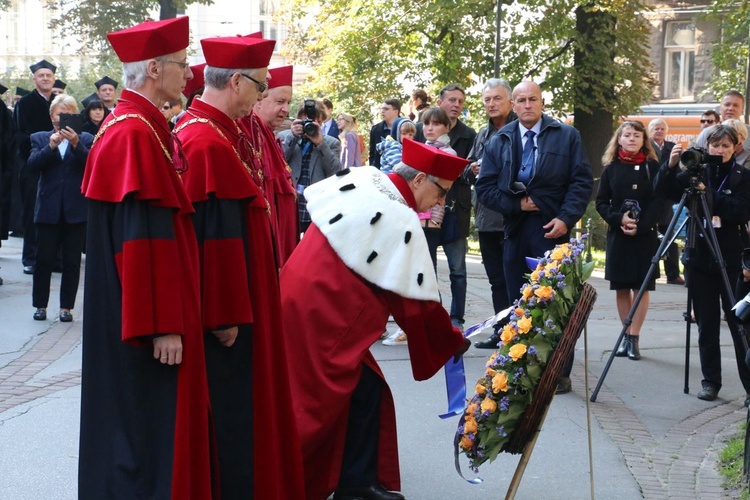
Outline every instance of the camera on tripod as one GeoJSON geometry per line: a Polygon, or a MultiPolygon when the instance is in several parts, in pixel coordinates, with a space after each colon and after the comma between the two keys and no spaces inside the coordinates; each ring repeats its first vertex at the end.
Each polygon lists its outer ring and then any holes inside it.
{"type": "Polygon", "coordinates": [[[717,155],[710,155],[706,149],[700,148],[689,148],[680,154],[680,161],[688,171],[695,175],[702,173],[708,163],[715,165],[721,164],[723,160],[721,156],[717,155]]]}
{"type": "Polygon", "coordinates": [[[303,133],[308,136],[313,137],[317,136],[319,129],[315,121],[317,114],[316,101],[313,99],[304,99],[304,110],[306,117],[303,123],[303,133]]]}

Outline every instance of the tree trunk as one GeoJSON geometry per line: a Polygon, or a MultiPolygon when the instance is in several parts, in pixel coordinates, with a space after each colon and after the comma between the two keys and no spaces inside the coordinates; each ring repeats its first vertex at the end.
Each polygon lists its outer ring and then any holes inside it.
{"type": "Polygon", "coordinates": [[[160,20],[171,19],[177,17],[177,9],[175,5],[173,0],[159,0],[160,8],[160,20]]]}
{"type": "MultiPolygon", "coordinates": [[[[574,76],[579,93],[574,104],[574,125],[580,132],[587,156],[592,167],[592,171],[595,182],[592,197],[596,195],[602,170],[601,157],[612,134],[614,120],[612,114],[596,104],[595,97],[590,93],[592,88],[601,88],[602,83],[613,80],[609,74],[609,67],[601,62],[602,50],[607,51],[606,58],[614,63],[614,47],[616,42],[613,32],[616,20],[606,12],[592,10],[593,3],[576,8],[576,22],[577,40],[574,61],[574,76]],[[583,102],[590,111],[586,111],[580,106],[583,102]],[[592,51],[592,45],[598,48],[592,51]],[[599,53],[591,53],[598,49],[599,53]]],[[[605,99],[614,99],[614,88],[613,86],[604,93],[605,99]]]]}

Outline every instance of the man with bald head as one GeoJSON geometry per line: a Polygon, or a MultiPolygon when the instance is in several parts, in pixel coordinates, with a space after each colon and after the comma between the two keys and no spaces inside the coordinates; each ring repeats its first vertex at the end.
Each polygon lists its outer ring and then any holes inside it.
{"type": "MultiPolygon", "coordinates": [[[[519,118],[499,130],[487,143],[480,172],[475,187],[479,202],[503,215],[505,226],[505,242],[503,265],[510,302],[516,300],[525,281],[524,274],[528,272],[524,257],[538,257],[558,244],[569,240],[571,230],[584,213],[592,191],[593,183],[591,171],[578,131],[572,127],[558,122],[543,113],[544,103],[540,86],[529,80],[515,86],[512,96],[514,111],[519,118]]],[[[563,381],[563,389],[570,389],[569,378],[563,381]]]]}

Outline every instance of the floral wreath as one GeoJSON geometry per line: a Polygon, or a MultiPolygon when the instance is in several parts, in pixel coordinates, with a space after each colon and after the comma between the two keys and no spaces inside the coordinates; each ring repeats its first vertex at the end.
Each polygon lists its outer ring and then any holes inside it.
{"type": "Polygon", "coordinates": [[[459,450],[469,457],[470,468],[477,473],[479,466],[488,460],[493,461],[509,441],[534,396],[536,388],[553,351],[560,340],[586,280],[590,277],[595,263],[585,263],[582,256],[587,236],[583,235],[580,239],[573,239],[568,243],[558,245],[538,260],[527,259],[533,270],[528,276],[529,282],[522,287],[520,298],[515,301],[508,323],[501,332],[498,351],[489,358],[484,376],[477,381],[474,395],[468,400],[456,436],[459,450]]]}

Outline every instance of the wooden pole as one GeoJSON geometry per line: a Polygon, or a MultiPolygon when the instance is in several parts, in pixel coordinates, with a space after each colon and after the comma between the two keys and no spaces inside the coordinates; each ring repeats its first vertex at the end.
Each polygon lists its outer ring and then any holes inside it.
{"type": "Polygon", "coordinates": [[[522,454],[507,492],[505,498],[507,500],[512,500],[514,499],[521,481],[527,465],[529,461],[547,414],[551,406],[551,402],[547,406],[536,430],[532,438],[525,447],[522,454]]]}

